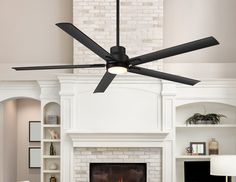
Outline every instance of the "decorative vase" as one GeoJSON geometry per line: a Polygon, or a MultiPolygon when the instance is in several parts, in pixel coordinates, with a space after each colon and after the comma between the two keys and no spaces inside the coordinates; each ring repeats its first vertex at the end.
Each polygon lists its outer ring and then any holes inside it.
{"type": "Polygon", "coordinates": [[[219,145],[218,140],[217,142],[215,138],[212,138],[210,142],[209,140],[208,148],[209,146],[209,155],[215,155],[219,154],[219,145]]]}
{"type": "Polygon", "coordinates": [[[57,164],[55,163],[51,163],[49,167],[50,170],[56,170],[57,168],[57,164]]]}
{"type": "Polygon", "coordinates": [[[56,182],[57,181],[55,176],[51,176],[50,181],[51,182],[56,182]]]}
{"type": "Polygon", "coordinates": [[[50,155],[56,155],[56,151],[54,147],[52,142],[51,141],[50,148],[50,155]]]}

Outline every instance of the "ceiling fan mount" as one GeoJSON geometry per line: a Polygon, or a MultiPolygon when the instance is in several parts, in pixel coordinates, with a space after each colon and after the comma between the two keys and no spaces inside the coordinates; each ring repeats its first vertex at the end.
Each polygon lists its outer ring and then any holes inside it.
{"type": "Polygon", "coordinates": [[[77,40],[101,58],[107,63],[103,64],[96,64],[74,65],[61,65],[39,66],[17,67],[13,67],[16,71],[37,70],[62,69],[90,68],[106,68],[106,72],[98,85],[93,93],[101,92],[105,92],[105,91],[117,74],[120,74],[128,72],[141,75],[172,81],[179,83],[190,85],[194,85],[201,81],[196,80],[171,74],[158,71],[144,68],[137,66],[146,63],[181,54],[217,45],[220,43],[212,36],[190,42],[169,48],[138,56],[131,58],[130,59],[126,53],[126,48],[120,45],[120,0],[116,0],[116,46],[110,47],[110,53],[105,50],[98,44],[81,31],[71,23],[57,23],[56,25],[71,36],[77,40]]]}

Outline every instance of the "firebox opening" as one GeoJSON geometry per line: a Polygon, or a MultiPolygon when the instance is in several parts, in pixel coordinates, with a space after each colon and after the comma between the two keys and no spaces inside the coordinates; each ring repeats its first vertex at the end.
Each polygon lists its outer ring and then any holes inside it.
{"type": "Polygon", "coordinates": [[[145,163],[90,163],[90,182],[146,182],[147,180],[147,164],[145,163]]]}

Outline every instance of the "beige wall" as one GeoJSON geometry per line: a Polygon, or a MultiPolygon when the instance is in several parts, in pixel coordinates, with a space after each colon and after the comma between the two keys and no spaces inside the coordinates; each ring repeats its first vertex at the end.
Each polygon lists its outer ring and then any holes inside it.
{"type": "Polygon", "coordinates": [[[236,22],[235,20],[236,16],[235,6],[236,8],[236,0],[226,0],[228,1],[216,0],[164,0],[164,47],[168,47],[205,37],[210,36],[215,36],[221,45],[210,48],[172,57],[164,60],[164,69],[173,73],[176,73],[188,76],[192,76],[202,78],[235,78],[236,76],[234,69],[236,65],[236,52],[235,54],[236,46],[235,42],[236,22]]]}
{"type": "Polygon", "coordinates": [[[30,180],[30,182],[40,182],[40,169],[28,169],[28,146],[40,146],[40,143],[29,143],[29,130],[28,125],[29,121],[40,121],[40,102],[35,100],[29,99],[18,99],[16,100],[9,100],[4,102],[0,104],[0,126],[3,126],[0,131],[1,137],[3,144],[0,149],[0,159],[2,159],[0,166],[4,165],[4,168],[0,168],[0,174],[3,174],[2,178],[0,178],[0,182],[12,182],[26,180],[30,180]],[[2,115],[1,112],[1,106],[2,108],[2,115]]]}
{"type": "Polygon", "coordinates": [[[24,65],[58,64],[67,64],[72,63],[72,39],[59,29],[55,24],[56,22],[72,21],[72,0],[49,0],[51,1],[43,0],[39,1],[25,0],[18,1],[14,0],[0,0],[0,22],[1,26],[0,33],[0,47],[1,51],[0,58],[0,80],[12,79],[10,80],[43,78],[47,79],[54,76],[53,73],[64,72],[62,71],[58,71],[54,72],[50,71],[44,72],[29,72],[15,73],[15,71],[11,70],[11,66],[24,65]]]}
{"type": "Polygon", "coordinates": [[[209,36],[215,36],[220,43],[220,46],[215,47],[200,51],[193,52],[193,53],[180,56],[173,57],[174,62],[224,62],[222,63],[231,62],[236,62],[236,55],[235,53],[236,45],[234,41],[235,37],[236,27],[235,17],[236,19],[236,13],[235,9],[236,5],[236,0],[229,0],[225,1],[219,0],[190,0],[164,0],[164,46],[169,46],[174,45],[188,41],[209,36]]]}
{"type": "MultiPolygon", "coordinates": [[[[0,34],[0,47],[1,51],[0,58],[0,80],[19,80],[50,79],[55,78],[55,74],[60,73],[62,71],[16,72],[10,69],[10,66],[23,65],[71,63],[73,58],[73,51],[72,39],[62,31],[57,28],[54,24],[61,21],[68,21],[72,22],[72,0],[64,0],[58,1],[54,0],[48,1],[44,0],[40,1],[22,0],[23,1],[5,0],[0,0],[0,21],[1,25],[0,34]]],[[[236,78],[236,73],[232,69],[232,63],[235,68],[236,56],[235,50],[236,48],[235,40],[236,25],[235,21],[236,13],[235,9],[236,5],[236,0],[230,0],[224,1],[220,0],[164,0],[164,35],[163,39],[164,47],[168,47],[200,38],[211,35],[215,36],[220,42],[220,46],[183,55],[164,60],[164,70],[188,76],[195,76],[196,68],[200,69],[200,73],[196,73],[198,77],[211,78],[236,78]],[[206,65],[204,63],[213,63],[206,65]],[[215,74],[209,73],[209,71],[215,74]]],[[[115,39],[114,35],[114,16],[115,12],[100,6],[96,7],[95,11],[90,10],[92,1],[84,5],[88,8],[83,11],[77,11],[78,6],[74,6],[74,18],[79,27],[81,27],[81,23],[78,17],[91,18],[92,23],[86,20],[82,26],[82,30],[87,32],[90,36],[96,40],[108,49],[115,39]],[[99,10],[107,13],[112,20],[108,23],[109,27],[104,27],[101,20],[107,17],[101,17],[99,10]],[[96,15],[96,10],[98,15],[92,20],[90,11],[93,11],[92,16],[96,15]],[[91,33],[91,29],[96,29],[96,34],[91,33]],[[104,36],[110,38],[104,41],[104,36]],[[112,32],[110,36],[109,31],[112,32]]],[[[136,18],[135,14],[142,15],[130,2],[123,2],[121,12],[125,12],[121,18],[123,22],[127,16],[124,16],[130,12],[136,18]]],[[[135,51],[135,43],[140,37],[132,41],[128,44],[134,44],[133,47],[129,45],[129,52],[135,51]]],[[[125,39],[128,29],[122,28],[123,35],[122,42],[128,45],[125,39]]],[[[145,52],[149,50],[144,50],[150,43],[150,39],[141,50],[145,52]]],[[[75,42],[76,49],[81,49],[81,45],[75,42]]],[[[152,13],[158,13],[161,9],[156,8],[152,13]]],[[[93,56],[95,61],[99,60],[89,52],[89,57],[93,56]]],[[[142,22],[140,20],[139,31],[146,26],[141,27],[142,22]]],[[[162,22],[158,19],[157,26],[162,25],[162,22]]],[[[111,1],[109,1],[114,8],[115,3],[111,1]]],[[[154,25],[152,19],[149,25],[154,25]]],[[[74,57],[78,57],[78,50],[74,57]]],[[[159,34],[158,31],[153,33],[155,35],[159,34]]],[[[154,48],[158,48],[159,42],[157,41],[157,46],[154,48]]],[[[132,22],[127,22],[130,26],[132,22]]],[[[154,3],[157,1],[149,1],[154,3]]],[[[136,26],[132,24],[132,28],[136,26]]],[[[154,38],[151,34],[150,38],[154,38]]],[[[147,13],[147,18],[150,17],[147,13]]]]}
{"type": "Polygon", "coordinates": [[[4,129],[4,124],[3,109],[3,105],[4,104],[0,103],[0,182],[3,182],[4,180],[4,171],[3,173],[4,165],[3,156],[4,146],[3,148],[4,144],[4,137],[3,139],[4,135],[3,133],[4,129]]]}
{"type": "Polygon", "coordinates": [[[37,143],[29,143],[29,121],[40,121],[41,116],[40,115],[40,102],[35,100],[29,99],[18,99],[17,102],[17,180],[19,181],[24,180],[28,180],[31,182],[40,182],[40,169],[29,169],[28,166],[28,147],[31,146],[40,146],[40,143],[36,142],[37,143]]]}
{"type": "Polygon", "coordinates": [[[3,144],[4,149],[3,153],[4,159],[3,161],[4,165],[4,177],[3,182],[15,182],[17,179],[17,168],[16,164],[17,156],[16,158],[17,148],[16,138],[17,132],[17,117],[16,112],[17,114],[17,108],[16,101],[14,100],[8,100],[10,101],[5,101],[3,107],[4,113],[4,146],[3,144]]]}

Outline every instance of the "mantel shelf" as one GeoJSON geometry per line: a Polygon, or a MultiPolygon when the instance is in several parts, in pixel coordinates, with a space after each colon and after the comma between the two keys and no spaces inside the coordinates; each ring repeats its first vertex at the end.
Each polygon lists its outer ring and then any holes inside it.
{"type": "Polygon", "coordinates": [[[71,139],[74,147],[85,146],[90,147],[127,147],[131,146],[136,147],[141,147],[141,146],[145,147],[145,145],[149,147],[154,146],[152,147],[159,145],[159,147],[169,133],[170,132],[161,132],[141,133],[94,133],[90,133],[78,131],[71,131],[71,130],[66,132],[67,134],[71,139]]]}
{"type": "Polygon", "coordinates": [[[70,130],[66,132],[72,139],[76,139],[101,140],[99,139],[106,140],[112,140],[119,139],[117,140],[128,139],[138,139],[138,140],[142,139],[146,140],[159,139],[163,139],[170,133],[168,132],[156,132],[138,133],[140,132],[134,133],[110,133],[106,132],[102,133],[95,133],[83,132],[70,130]]]}
{"type": "Polygon", "coordinates": [[[211,124],[213,125],[206,124],[203,124],[199,125],[201,124],[195,125],[186,125],[182,124],[184,125],[176,125],[176,128],[236,128],[236,124],[213,124],[215,125],[211,124]]]}

